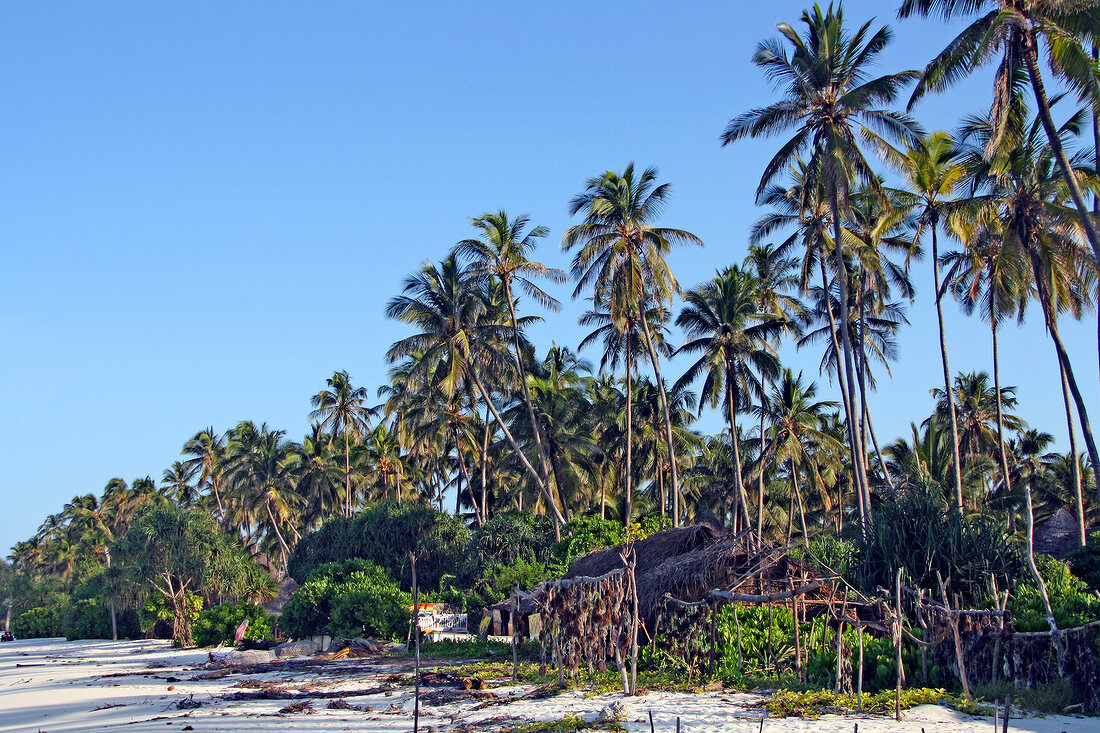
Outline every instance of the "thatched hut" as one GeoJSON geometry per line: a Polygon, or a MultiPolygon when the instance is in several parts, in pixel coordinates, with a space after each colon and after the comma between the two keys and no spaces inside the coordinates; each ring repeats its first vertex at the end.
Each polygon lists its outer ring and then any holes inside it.
{"type": "Polygon", "coordinates": [[[1056,558],[1062,558],[1071,551],[1079,546],[1079,532],[1077,518],[1071,510],[1065,507],[1061,507],[1045,521],[1037,526],[1034,533],[1034,549],[1036,553],[1049,555],[1056,558]]]}

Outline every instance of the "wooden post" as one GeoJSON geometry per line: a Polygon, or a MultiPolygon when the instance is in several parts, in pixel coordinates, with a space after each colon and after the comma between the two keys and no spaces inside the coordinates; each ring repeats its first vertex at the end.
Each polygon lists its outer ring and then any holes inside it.
{"type": "MultiPolygon", "coordinates": [[[[923,596],[924,590],[920,589],[918,592],[916,608],[916,615],[923,632],[922,637],[922,641],[928,642],[928,630],[927,621],[925,617],[923,603],[923,596]]],[[[920,647],[921,659],[922,683],[926,688],[928,684],[927,653],[927,647],[922,644],[920,647]]]]}
{"type": "Polygon", "coordinates": [[[629,560],[627,564],[627,581],[629,581],[632,606],[630,637],[631,651],[631,662],[629,694],[636,695],[636,689],[638,658],[639,649],[638,645],[639,615],[639,602],[635,571],[636,559],[633,548],[631,547],[629,560]]]}
{"type": "MultiPolygon", "coordinates": [[[[800,632],[798,614],[798,601],[797,597],[792,597],[792,610],[795,650],[795,666],[796,678],[800,681],[802,680],[801,647],[800,632]]],[[[793,591],[793,580],[791,583],[793,591]]]]}
{"type": "Polygon", "coordinates": [[[517,681],[518,675],[518,647],[519,625],[517,621],[519,613],[519,594],[520,590],[517,584],[514,589],[511,607],[511,619],[512,635],[511,640],[513,664],[512,679],[513,684],[517,681]]]}
{"type": "Polygon", "coordinates": [[[856,627],[858,638],[859,661],[857,685],[857,712],[862,713],[862,690],[863,676],[864,656],[863,627],[861,625],[856,627]]]}
{"type": "Polygon", "coordinates": [[[844,625],[842,610],[841,619],[838,623],[837,630],[836,659],[836,682],[834,690],[838,695],[841,691],[842,657],[842,648],[844,625]]]}
{"type": "Polygon", "coordinates": [[[899,567],[896,574],[895,589],[895,621],[894,628],[896,651],[896,675],[895,718],[900,721],[901,690],[903,682],[904,671],[902,655],[903,621],[901,613],[901,568],[899,567]]]}
{"type": "Polygon", "coordinates": [[[418,620],[419,610],[419,596],[416,571],[416,559],[414,554],[410,551],[413,599],[413,634],[415,641],[415,657],[414,668],[415,672],[414,695],[414,724],[413,733],[418,733],[419,711],[420,667],[420,633],[418,620]]]}
{"type": "Polygon", "coordinates": [[[738,675],[743,677],[743,658],[742,637],[741,626],[739,620],[739,603],[735,601],[733,605],[733,613],[735,625],[736,639],[738,659],[738,675]]]}
{"type": "Polygon", "coordinates": [[[957,664],[965,698],[969,701],[973,699],[972,698],[969,687],[961,645],[961,640],[958,628],[958,614],[952,611],[946,590],[946,586],[937,570],[937,579],[940,586],[949,625],[952,632],[955,647],[957,664]]]}

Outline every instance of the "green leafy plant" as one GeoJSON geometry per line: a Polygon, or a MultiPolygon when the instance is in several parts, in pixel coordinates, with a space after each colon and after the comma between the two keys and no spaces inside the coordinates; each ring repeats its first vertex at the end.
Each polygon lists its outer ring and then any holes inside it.
{"type": "Polygon", "coordinates": [[[228,643],[233,641],[237,629],[244,620],[248,618],[249,624],[243,638],[247,640],[258,640],[273,637],[272,618],[268,616],[262,607],[256,604],[245,602],[218,605],[201,611],[193,626],[194,639],[197,646],[211,646],[224,642],[228,643]]]}
{"type": "Polygon", "coordinates": [[[375,636],[387,638],[403,637],[410,617],[411,599],[383,569],[368,560],[351,559],[346,561],[324,564],[311,571],[302,587],[293,595],[283,610],[280,621],[281,628],[290,635],[299,638],[319,633],[329,633],[342,636],[375,636]]]}
{"type": "Polygon", "coordinates": [[[12,623],[12,631],[17,638],[41,638],[56,637],[64,635],[64,626],[63,609],[59,607],[36,607],[28,610],[18,616],[12,623]]]}
{"type": "MultiPolygon", "coordinates": [[[[1044,555],[1036,555],[1036,564],[1045,583],[1056,622],[1061,629],[1073,628],[1100,618],[1100,601],[1088,588],[1085,582],[1076,577],[1064,563],[1044,555]]],[[[1049,625],[1038,588],[1033,582],[1019,584],[1014,593],[1010,594],[1008,608],[1012,615],[1013,623],[1017,631],[1049,631],[1049,625]]]]}
{"type": "MultiPolygon", "coordinates": [[[[112,639],[110,612],[97,598],[72,599],[64,611],[64,634],[67,640],[90,639],[112,639]]],[[[116,625],[119,638],[136,637],[140,631],[137,615],[132,609],[116,610],[116,625]]]]}

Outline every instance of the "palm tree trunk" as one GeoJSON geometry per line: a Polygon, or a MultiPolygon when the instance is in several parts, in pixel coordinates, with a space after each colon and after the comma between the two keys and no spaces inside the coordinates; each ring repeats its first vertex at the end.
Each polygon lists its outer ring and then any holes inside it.
{"type": "Polygon", "coordinates": [[[959,446],[959,436],[957,415],[951,381],[942,308],[942,293],[940,283],[940,268],[938,252],[938,217],[934,212],[931,217],[932,249],[932,258],[935,293],[935,305],[937,317],[940,351],[944,382],[944,393],[948,406],[952,439],[951,444],[954,469],[954,479],[957,507],[961,513],[965,513],[961,476],[962,470],[959,446]]]}
{"type": "Polygon", "coordinates": [[[798,480],[797,469],[792,458],[791,463],[791,474],[794,493],[797,501],[804,544],[808,551],[809,547],[808,527],[807,528],[803,501],[798,480]]]}
{"type": "Polygon", "coordinates": [[[476,369],[471,369],[470,372],[480,393],[506,437],[509,443],[527,471],[533,478],[539,491],[548,502],[554,523],[556,541],[560,541],[560,527],[564,522],[561,514],[547,488],[523,452],[509,429],[502,419],[476,369]]]}
{"type": "Polygon", "coordinates": [[[998,327],[996,305],[996,290],[991,277],[990,306],[990,314],[992,338],[994,387],[996,396],[996,412],[999,460],[1006,497],[1011,491],[1011,480],[1008,465],[1004,429],[1002,395],[1000,386],[999,371],[998,327]]]}
{"type": "MultiPolygon", "coordinates": [[[[859,435],[856,425],[858,418],[854,409],[855,390],[853,373],[851,337],[849,331],[848,291],[846,265],[843,256],[838,185],[834,179],[829,186],[830,209],[834,238],[834,256],[838,282],[840,310],[840,340],[843,353],[843,364],[838,364],[838,378],[847,380],[849,399],[846,416],[849,427],[849,445],[855,483],[861,493],[863,509],[863,531],[867,529],[869,520],[870,494],[866,474],[863,470],[865,454],[859,441],[859,435]]],[[[828,303],[828,291],[826,291],[826,302],[828,303]]],[[[842,354],[837,354],[839,360],[842,354]]]]}
{"type": "Polygon", "coordinates": [[[1033,32],[1029,31],[1023,34],[1025,41],[1025,50],[1024,55],[1030,81],[1037,106],[1038,113],[1052,150],[1055,155],[1072,200],[1078,212],[1084,231],[1095,256],[1100,260],[1100,237],[1085,203],[1084,196],[1052,119],[1049,102],[1042,79],[1038,63],[1038,41],[1033,32]]]}
{"type": "Polygon", "coordinates": [[[484,423],[483,439],[481,449],[480,473],[481,493],[481,513],[484,519],[488,519],[487,495],[487,479],[488,447],[490,431],[489,417],[489,413],[487,408],[484,423]]]}
{"type": "Polygon", "coordinates": [[[1060,365],[1063,370],[1076,406],[1083,436],[1092,466],[1098,492],[1100,492],[1100,454],[1098,454],[1087,415],[1087,410],[1076,381],[1068,355],[1061,339],[1057,325],[1057,315],[1053,312],[1045,280],[1042,278],[1041,263],[1036,252],[1032,252],[1031,256],[1033,269],[1039,297],[1048,331],[1054,343],[1060,365]]]}
{"type": "Polygon", "coordinates": [[[632,502],[632,450],[633,420],[632,371],[630,340],[629,332],[625,343],[626,363],[626,407],[627,415],[625,437],[626,441],[625,478],[625,515],[623,519],[624,526],[630,525],[632,502]]]}
{"type": "MultiPolygon", "coordinates": [[[[473,485],[466,466],[462,449],[459,443],[458,435],[456,430],[452,429],[452,437],[454,441],[461,477],[466,483],[467,489],[471,496],[471,502],[473,506],[475,515],[475,520],[478,526],[484,525],[484,518],[473,495],[473,485]]],[[[461,483],[457,492],[460,500],[461,495],[461,483]]],[[[456,506],[456,516],[460,513],[456,506]]],[[[458,503],[458,499],[456,499],[456,504],[458,503]]]]}
{"type": "MultiPolygon", "coordinates": [[[[504,278],[503,283],[511,321],[513,335],[514,355],[523,397],[540,459],[543,482],[549,485],[551,473],[547,455],[542,442],[541,435],[526,380],[526,375],[522,360],[522,354],[519,336],[518,322],[515,311],[509,279],[504,278]]],[[[560,486],[557,493],[560,499],[560,486]]]]}
{"type": "Polygon", "coordinates": [[[350,480],[350,439],[345,425],[345,504],[346,502],[345,516],[351,516],[352,502],[350,480]]]}
{"type": "Polygon", "coordinates": [[[892,490],[896,490],[896,486],[892,480],[891,474],[880,449],[869,411],[866,411],[864,416],[867,423],[868,431],[875,454],[882,468],[883,474],[888,486],[892,490]]]}
{"type": "Polygon", "coordinates": [[[666,391],[661,372],[658,356],[653,345],[650,331],[644,309],[645,303],[641,302],[641,321],[647,349],[655,374],[663,417],[665,437],[670,465],[670,478],[673,503],[673,521],[674,527],[680,527],[680,495],[678,471],[674,446],[670,410],[666,391]]]}
{"type": "Polygon", "coordinates": [[[767,379],[765,377],[761,398],[759,450],[759,471],[757,479],[758,498],[757,521],[757,540],[758,548],[763,548],[763,540],[762,536],[764,507],[764,459],[766,452],[765,419],[765,403],[768,385],[767,379]]]}
{"type": "Polygon", "coordinates": [[[1073,418],[1073,414],[1065,369],[1060,366],[1062,391],[1067,423],[1067,427],[1070,444],[1070,452],[1072,459],[1072,471],[1074,483],[1074,499],[1077,516],[1078,542],[1079,546],[1084,547],[1086,543],[1086,538],[1082,478],[1073,418]]]}
{"type": "Polygon", "coordinates": [[[281,533],[278,527],[278,525],[271,510],[270,499],[265,502],[265,508],[273,529],[283,550],[284,556],[284,561],[283,566],[286,567],[286,562],[289,557],[290,550],[281,533]]]}
{"type": "MultiPolygon", "coordinates": [[[[736,500],[739,505],[743,528],[747,530],[752,526],[747,507],[747,496],[744,488],[740,456],[739,439],[736,421],[736,405],[734,397],[733,372],[732,365],[727,361],[726,370],[727,374],[726,378],[727,408],[729,412],[731,435],[731,443],[733,455],[733,471],[736,500]]],[[[737,512],[739,507],[735,506],[733,511],[737,512]]],[[[736,520],[733,524],[736,528],[736,520]]]]}

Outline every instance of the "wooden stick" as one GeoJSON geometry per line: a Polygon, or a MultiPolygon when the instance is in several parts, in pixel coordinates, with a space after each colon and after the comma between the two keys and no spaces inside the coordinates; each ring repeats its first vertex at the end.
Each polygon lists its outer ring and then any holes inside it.
{"type": "Polygon", "coordinates": [[[895,627],[896,663],[896,685],[895,716],[896,720],[900,721],[901,688],[903,683],[903,675],[902,644],[903,636],[902,632],[903,624],[901,613],[901,596],[900,592],[901,578],[901,568],[899,567],[896,574],[896,604],[895,627]]]}
{"type": "MultiPolygon", "coordinates": [[[[958,629],[958,620],[957,616],[948,615],[948,622],[954,640],[956,655],[956,659],[965,699],[971,702],[972,698],[970,691],[962,652],[960,635],[958,629]]],[[[937,570],[937,577],[941,590],[944,605],[950,608],[945,584],[937,570]]]]}
{"type": "Polygon", "coordinates": [[[418,733],[419,711],[420,667],[420,633],[418,620],[419,616],[419,595],[416,571],[416,559],[414,554],[410,551],[410,557],[412,580],[413,602],[413,632],[415,640],[415,664],[414,707],[414,724],[413,733],[418,733]]]}
{"type": "Polygon", "coordinates": [[[857,689],[857,711],[862,713],[862,693],[863,677],[864,655],[863,631],[862,627],[857,627],[859,645],[859,663],[857,689]]]}

